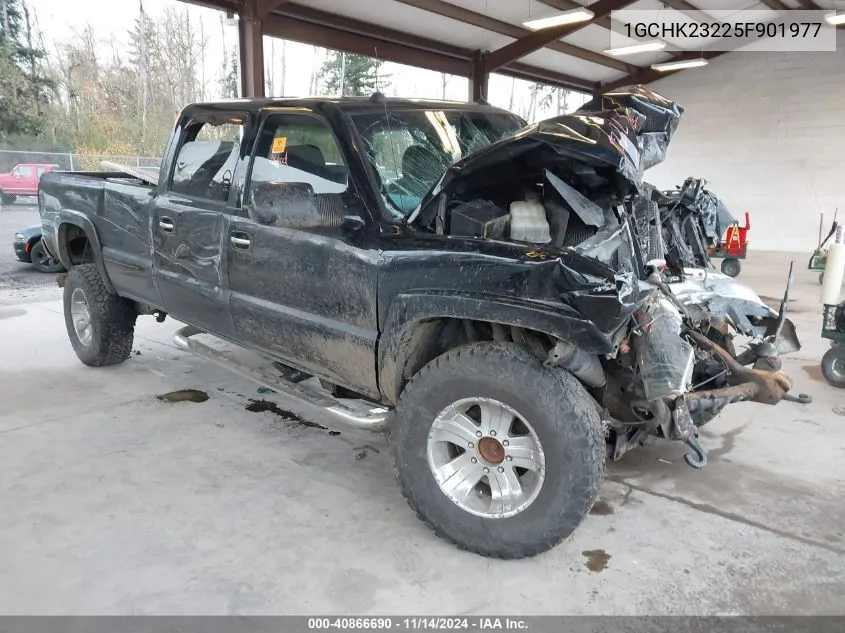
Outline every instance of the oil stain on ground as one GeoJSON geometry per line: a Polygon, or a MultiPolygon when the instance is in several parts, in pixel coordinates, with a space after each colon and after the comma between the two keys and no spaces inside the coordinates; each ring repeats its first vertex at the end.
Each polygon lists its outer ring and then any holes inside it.
{"type": "Polygon", "coordinates": [[[819,363],[815,365],[808,365],[802,366],[802,369],[814,380],[821,382],[825,382],[819,363]]]}
{"type": "Polygon", "coordinates": [[[186,402],[199,403],[206,402],[209,398],[207,393],[199,390],[191,389],[182,389],[163,394],[156,396],[158,400],[170,403],[186,402]]]}
{"type": "Polygon", "coordinates": [[[597,500],[593,506],[590,511],[591,515],[605,516],[614,514],[613,508],[608,502],[601,500],[597,500]]]}
{"type": "Polygon", "coordinates": [[[294,422],[303,426],[327,430],[324,425],[304,419],[295,413],[281,408],[277,403],[271,401],[251,399],[245,409],[250,412],[271,412],[283,418],[288,421],[294,422]]]}
{"type": "Polygon", "coordinates": [[[586,557],[585,566],[592,572],[600,572],[607,568],[609,559],[612,557],[602,549],[590,550],[582,551],[582,555],[586,557]]]}

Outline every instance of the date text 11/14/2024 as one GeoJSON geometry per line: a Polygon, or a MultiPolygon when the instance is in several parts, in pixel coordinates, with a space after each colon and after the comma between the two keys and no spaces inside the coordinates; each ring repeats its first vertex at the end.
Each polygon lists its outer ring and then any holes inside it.
{"type": "Polygon", "coordinates": [[[400,631],[433,630],[463,630],[482,631],[513,630],[529,631],[528,623],[525,619],[514,617],[431,617],[418,616],[397,618],[383,617],[340,617],[308,618],[308,630],[340,630],[363,631],[393,630],[400,631]]]}

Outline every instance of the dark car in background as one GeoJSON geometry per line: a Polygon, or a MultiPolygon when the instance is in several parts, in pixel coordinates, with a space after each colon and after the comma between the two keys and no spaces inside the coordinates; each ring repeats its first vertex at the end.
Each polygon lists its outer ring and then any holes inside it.
{"type": "Polygon", "coordinates": [[[13,248],[16,256],[21,262],[33,264],[38,271],[46,273],[59,273],[65,270],[64,266],[46,250],[42,241],[41,224],[23,229],[15,234],[13,240],[13,248]]]}

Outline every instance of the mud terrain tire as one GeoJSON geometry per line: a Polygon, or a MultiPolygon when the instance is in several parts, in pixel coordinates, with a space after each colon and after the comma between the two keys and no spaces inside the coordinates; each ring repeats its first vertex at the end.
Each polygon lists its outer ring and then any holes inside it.
{"type": "MultiPolygon", "coordinates": [[[[557,545],[574,531],[595,502],[604,475],[605,459],[605,441],[601,422],[595,403],[579,381],[563,370],[545,368],[535,356],[517,345],[508,343],[482,342],[449,351],[429,363],[407,384],[398,401],[390,439],[395,474],[409,505],[436,534],[463,549],[488,557],[515,559],[537,555],[557,545]],[[445,494],[435,478],[428,451],[429,436],[438,415],[454,403],[473,397],[497,401],[511,408],[533,428],[545,458],[544,478],[532,502],[517,514],[503,518],[479,516],[460,507],[445,494]]],[[[480,456],[481,443],[476,450],[480,456]]]]}
{"type": "Polygon", "coordinates": [[[95,264],[82,264],[71,269],[67,276],[64,291],[64,313],[67,331],[72,347],[82,363],[95,367],[119,364],[129,357],[134,339],[134,328],[137,312],[132,302],[108,291],[95,264]]]}

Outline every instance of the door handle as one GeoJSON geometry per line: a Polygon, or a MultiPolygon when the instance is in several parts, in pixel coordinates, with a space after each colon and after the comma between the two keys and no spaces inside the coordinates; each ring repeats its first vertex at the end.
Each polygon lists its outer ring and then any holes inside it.
{"type": "Polygon", "coordinates": [[[174,232],[175,228],[175,223],[172,218],[166,217],[161,217],[158,224],[160,229],[164,232],[169,233],[174,232]]]}
{"type": "Polygon", "coordinates": [[[252,241],[250,236],[245,233],[233,233],[230,237],[230,241],[232,245],[236,248],[243,250],[250,249],[252,241]]]}

